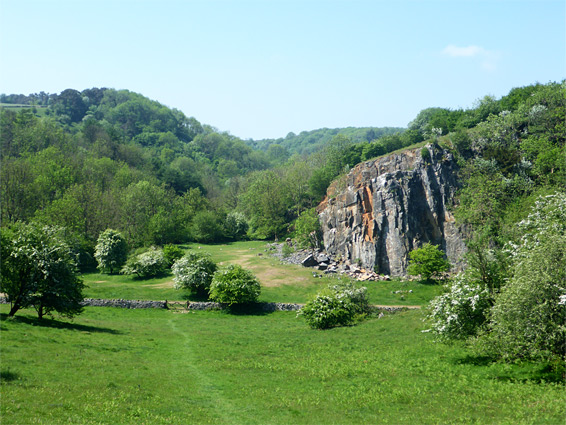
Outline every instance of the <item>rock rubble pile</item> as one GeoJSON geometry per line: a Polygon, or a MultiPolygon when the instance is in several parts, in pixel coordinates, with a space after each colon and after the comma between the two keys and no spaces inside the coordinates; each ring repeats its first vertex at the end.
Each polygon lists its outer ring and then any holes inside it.
{"type": "MultiPolygon", "coordinates": [[[[329,274],[345,275],[350,277],[359,281],[390,281],[391,277],[388,275],[379,274],[374,271],[366,269],[357,264],[354,264],[349,260],[342,261],[331,256],[322,250],[298,249],[294,243],[289,240],[283,243],[273,243],[268,245],[266,252],[279,259],[282,263],[300,265],[314,269],[313,276],[322,276],[318,272],[329,274]]],[[[400,278],[404,280],[413,280],[401,276],[400,278]]]]}

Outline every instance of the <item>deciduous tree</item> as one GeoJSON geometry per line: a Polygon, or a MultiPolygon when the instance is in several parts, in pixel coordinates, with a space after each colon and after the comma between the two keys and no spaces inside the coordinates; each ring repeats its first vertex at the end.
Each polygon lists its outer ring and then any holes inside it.
{"type": "Polygon", "coordinates": [[[84,286],[82,281],[77,275],[76,262],[72,251],[64,239],[62,229],[55,227],[20,223],[11,228],[2,227],[1,232],[1,255],[2,277],[0,284],[0,291],[6,293],[11,306],[9,316],[13,317],[19,309],[32,306],[37,310],[39,319],[55,310],[62,315],[72,317],[82,311],[81,303],[83,299],[82,290],[84,286]]]}

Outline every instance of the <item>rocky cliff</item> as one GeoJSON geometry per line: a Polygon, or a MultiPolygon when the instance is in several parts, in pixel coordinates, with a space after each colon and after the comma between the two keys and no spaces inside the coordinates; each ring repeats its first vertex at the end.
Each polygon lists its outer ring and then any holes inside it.
{"type": "Polygon", "coordinates": [[[327,191],[327,198],[317,207],[323,231],[325,250],[333,256],[359,263],[365,268],[396,276],[406,274],[409,252],[427,242],[440,246],[452,264],[461,265],[465,247],[462,233],[456,225],[449,208],[458,185],[456,172],[458,167],[451,153],[435,145],[428,145],[424,148],[409,150],[362,163],[353,168],[348,175],[334,182],[327,191]]]}

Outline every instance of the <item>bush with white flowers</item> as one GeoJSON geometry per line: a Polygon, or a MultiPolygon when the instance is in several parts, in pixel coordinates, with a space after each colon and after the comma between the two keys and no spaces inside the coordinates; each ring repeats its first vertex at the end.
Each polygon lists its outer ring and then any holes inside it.
{"type": "Polygon", "coordinates": [[[471,268],[465,272],[459,273],[447,286],[448,292],[433,299],[430,304],[428,317],[432,325],[431,329],[437,336],[439,340],[464,339],[477,334],[486,321],[489,310],[492,305],[492,296],[486,286],[480,281],[473,278],[471,268]]]}
{"type": "Polygon", "coordinates": [[[217,269],[217,266],[208,254],[202,253],[189,252],[181,258],[175,261],[172,267],[172,271],[174,276],[173,280],[176,289],[187,289],[196,295],[208,297],[208,293],[213,276],[217,269]]]}
{"type": "Polygon", "coordinates": [[[317,295],[314,299],[310,301],[299,311],[298,316],[304,317],[307,323],[311,328],[318,329],[326,329],[334,327],[351,325],[364,316],[369,312],[369,304],[367,298],[367,289],[364,287],[358,288],[350,283],[345,284],[329,285],[329,287],[317,295]]]}
{"type": "Polygon", "coordinates": [[[164,256],[163,250],[153,247],[152,246],[149,250],[134,257],[129,259],[120,272],[123,274],[136,275],[141,279],[146,279],[163,275],[167,269],[167,262],[164,256]]]}

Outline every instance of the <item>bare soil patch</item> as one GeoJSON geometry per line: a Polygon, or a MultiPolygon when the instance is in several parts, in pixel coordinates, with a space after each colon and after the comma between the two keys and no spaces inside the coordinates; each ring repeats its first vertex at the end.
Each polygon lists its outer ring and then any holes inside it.
{"type": "Polygon", "coordinates": [[[239,265],[253,272],[263,286],[270,287],[276,287],[292,283],[294,285],[309,282],[308,278],[300,276],[293,276],[290,283],[289,274],[280,268],[274,267],[267,263],[263,264],[257,264],[257,262],[251,260],[257,258],[257,253],[251,253],[243,250],[238,253],[238,258],[219,263],[220,265],[233,264],[239,265]]]}
{"type": "Polygon", "coordinates": [[[172,280],[171,280],[158,284],[151,284],[147,286],[149,286],[157,288],[173,288],[174,286],[174,281],[172,280]]]}

